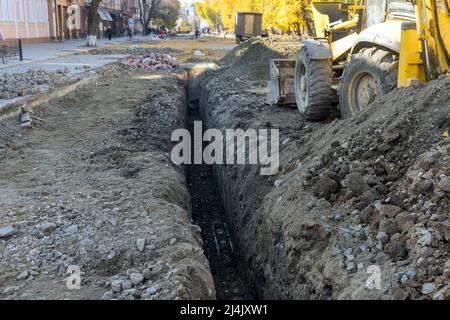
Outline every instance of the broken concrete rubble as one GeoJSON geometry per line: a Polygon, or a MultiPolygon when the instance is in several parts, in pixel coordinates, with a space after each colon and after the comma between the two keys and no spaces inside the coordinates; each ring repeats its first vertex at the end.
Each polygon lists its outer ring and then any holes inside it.
{"type": "Polygon", "coordinates": [[[49,86],[54,85],[64,79],[70,71],[67,69],[63,69],[56,71],[48,71],[41,69],[37,70],[29,70],[24,73],[3,73],[0,77],[0,99],[4,99],[6,100],[29,95],[34,94],[47,89],[49,86]]]}
{"type": "Polygon", "coordinates": [[[12,236],[16,234],[17,232],[17,230],[11,225],[7,225],[9,226],[0,227],[0,238],[7,238],[12,236]]]}
{"type": "Polygon", "coordinates": [[[179,64],[176,59],[172,56],[167,54],[153,53],[148,54],[130,58],[128,60],[127,66],[134,69],[139,68],[149,71],[168,70],[176,68],[179,64]]]}

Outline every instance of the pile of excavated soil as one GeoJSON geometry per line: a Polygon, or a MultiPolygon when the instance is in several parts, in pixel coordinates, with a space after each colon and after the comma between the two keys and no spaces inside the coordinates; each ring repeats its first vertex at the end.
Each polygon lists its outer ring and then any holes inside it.
{"type": "Polygon", "coordinates": [[[236,47],[223,58],[223,64],[230,69],[226,72],[230,75],[245,76],[251,78],[263,80],[270,80],[269,65],[270,59],[295,59],[296,55],[302,46],[301,40],[296,37],[272,37],[270,38],[253,38],[236,47]]]}
{"type": "Polygon", "coordinates": [[[266,82],[255,76],[235,77],[235,69],[248,58],[244,56],[233,62],[233,57],[225,57],[233,64],[224,69],[204,75],[202,81],[201,112],[209,128],[228,129],[267,128],[280,130],[280,171],[274,177],[259,176],[259,165],[216,165],[216,173],[240,260],[241,269],[250,289],[261,298],[314,299],[450,299],[450,255],[450,141],[446,134],[450,127],[450,79],[446,77],[426,84],[398,90],[372,104],[368,110],[349,120],[337,120],[328,124],[311,123],[303,120],[296,110],[267,105],[264,98],[267,92],[266,82]]]}
{"type": "Polygon", "coordinates": [[[123,70],[109,74],[95,86],[83,89],[35,110],[33,127],[26,129],[17,129],[6,135],[11,125],[3,126],[0,140],[0,298],[6,299],[211,299],[215,297],[214,285],[207,259],[204,254],[199,228],[193,225],[190,213],[190,200],[183,171],[171,163],[170,156],[171,147],[170,138],[173,130],[184,127],[185,99],[184,82],[175,75],[169,73],[151,74],[141,71],[130,72],[123,70]],[[78,287],[68,288],[67,283],[78,287]]]}

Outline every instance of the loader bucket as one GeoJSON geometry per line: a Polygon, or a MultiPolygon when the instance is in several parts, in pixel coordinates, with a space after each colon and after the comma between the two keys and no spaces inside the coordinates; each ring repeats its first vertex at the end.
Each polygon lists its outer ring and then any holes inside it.
{"type": "Polygon", "coordinates": [[[312,2],[311,5],[313,17],[314,24],[317,37],[326,37],[325,32],[330,23],[334,23],[338,21],[348,21],[348,12],[344,10],[339,9],[339,5],[343,2],[312,2]]]}
{"type": "Polygon", "coordinates": [[[287,59],[272,59],[270,62],[270,71],[271,79],[269,83],[269,92],[267,100],[268,104],[289,105],[296,106],[295,95],[295,60],[287,59]]]}

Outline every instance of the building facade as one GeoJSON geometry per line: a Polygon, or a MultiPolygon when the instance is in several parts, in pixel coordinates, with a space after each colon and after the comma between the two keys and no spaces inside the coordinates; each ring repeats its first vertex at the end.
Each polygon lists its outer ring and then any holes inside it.
{"type": "MultiPolygon", "coordinates": [[[[88,11],[91,0],[55,0],[55,10],[56,36],[58,40],[85,38],[87,34],[87,21],[88,11]]],[[[102,37],[104,34],[107,28],[111,26],[113,35],[116,36],[123,32],[123,11],[128,0],[102,0],[99,9],[100,20],[98,37],[102,37]]]]}
{"type": "MultiPolygon", "coordinates": [[[[0,0],[0,39],[22,39],[24,43],[43,42],[54,40],[77,39],[86,37],[87,27],[87,14],[91,0],[0,0]]],[[[138,19],[138,9],[137,0],[102,0],[99,10],[100,17],[99,32],[98,36],[102,37],[107,28],[111,27],[114,36],[118,36],[123,34],[129,19],[138,19]]]]}
{"type": "Polygon", "coordinates": [[[38,42],[47,41],[51,39],[49,18],[51,11],[49,5],[51,1],[47,0],[0,0],[0,31],[4,39],[22,39],[26,42],[38,42]]]}

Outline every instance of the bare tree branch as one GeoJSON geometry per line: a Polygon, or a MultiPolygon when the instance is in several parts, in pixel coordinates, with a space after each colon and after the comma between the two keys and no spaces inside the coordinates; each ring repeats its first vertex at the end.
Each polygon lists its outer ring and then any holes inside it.
{"type": "Polygon", "coordinates": [[[139,8],[140,20],[143,27],[144,34],[147,35],[148,33],[148,26],[152,18],[154,18],[157,10],[161,4],[163,0],[138,0],[139,8]]]}

